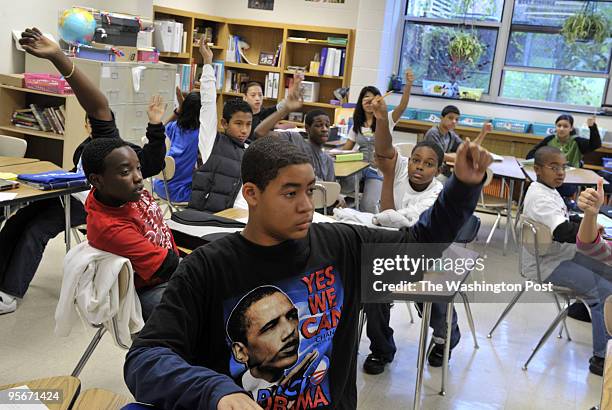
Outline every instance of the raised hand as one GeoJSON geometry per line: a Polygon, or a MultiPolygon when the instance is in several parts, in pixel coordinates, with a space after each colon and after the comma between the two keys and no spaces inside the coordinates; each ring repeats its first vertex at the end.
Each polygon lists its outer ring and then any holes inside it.
{"type": "Polygon", "coordinates": [[[587,121],[588,128],[589,127],[591,127],[596,124],[596,118],[594,114],[593,116],[588,118],[587,121]]]}
{"type": "Polygon", "coordinates": [[[257,403],[246,394],[242,393],[234,393],[222,397],[219,401],[217,406],[217,410],[263,410],[257,403]]]}
{"type": "Polygon", "coordinates": [[[159,94],[152,97],[152,98],[148,106],[147,113],[149,119],[149,123],[154,124],[158,124],[162,122],[162,118],[167,108],[167,103],[162,102],[162,98],[159,94]]]}
{"type": "Polygon", "coordinates": [[[589,188],[581,193],[578,199],[578,207],[586,213],[589,213],[593,215],[597,215],[604,201],[603,178],[599,178],[597,185],[597,189],[589,188]]]}
{"type": "Polygon", "coordinates": [[[293,83],[285,100],[285,106],[286,110],[291,111],[295,111],[301,108],[303,104],[303,98],[301,86],[302,82],[302,76],[298,75],[294,75],[293,83]]]}
{"type": "Polygon", "coordinates": [[[405,73],[405,85],[408,86],[412,86],[414,82],[415,78],[413,71],[411,68],[408,68],[405,73]]]}
{"type": "Polygon", "coordinates": [[[378,155],[375,156],[376,166],[383,174],[385,178],[389,177],[390,178],[394,178],[396,161],[396,154],[391,158],[389,158],[378,155]]]}
{"type": "Polygon", "coordinates": [[[482,132],[486,134],[492,132],[493,128],[493,126],[491,122],[485,122],[482,128],[482,132]]]}
{"type": "Polygon", "coordinates": [[[43,35],[41,31],[37,28],[28,29],[28,27],[21,35],[19,42],[22,47],[29,53],[37,57],[51,60],[59,54],[63,54],[58,44],[43,35]]]}
{"type": "Polygon", "coordinates": [[[213,59],[213,53],[209,47],[207,43],[207,42],[203,40],[204,39],[200,40],[200,44],[199,51],[202,57],[204,65],[211,64],[213,59]]]}
{"type": "Polygon", "coordinates": [[[374,115],[377,120],[384,120],[388,118],[388,112],[386,103],[384,100],[383,96],[376,96],[371,99],[370,103],[374,111],[374,115]]]}
{"type": "Polygon", "coordinates": [[[459,147],[456,154],[456,159],[454,168],[454,172],[457,179],[467,184],[477,185],[483,182],[484,176],[489,165],[493,162],[493,158],[488,151],[477,144],[471,142],[468,137],[459,147]]]}

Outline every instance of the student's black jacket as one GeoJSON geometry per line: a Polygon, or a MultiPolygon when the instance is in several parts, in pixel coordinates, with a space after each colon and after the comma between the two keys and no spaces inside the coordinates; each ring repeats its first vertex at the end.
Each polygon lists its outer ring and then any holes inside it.
{"type": "MultiPolygon", "coordinates": [[[[594,151],[602,146],[601,139],[597,126],[593,125],[592,127],[589,127],[590,135],[589,139],[581,137],[576,137],[575,140],[582,155],[589,153],[594,151]]],[[[550,135],[545,138],[528,152],[526,159],[530,159],[534,157],[536,150],[544,146],[547,146],[549,142],[553,139],[555,135],[550,135]]]]}

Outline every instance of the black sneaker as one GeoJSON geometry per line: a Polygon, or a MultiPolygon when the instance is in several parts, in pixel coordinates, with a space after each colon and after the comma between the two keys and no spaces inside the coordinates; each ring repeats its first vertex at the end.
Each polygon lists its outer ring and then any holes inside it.
{"type": "Polygon", "coordinates": [[[392,361],[370,353],[364,362],[363,367],[364,371],[368,374],[375,375],[383,373],[385,368],[386,364],[392,361]]]}
{"type": "Polygon", "coordinates": [[[599,376],[603,376],[605,359],[600,357],[594,356],[592,356],[589,361],[589,368],[590,372],[594,374],[599,376]]]}
{"type": "MultiPolygon", "coordinates": [[[[428,356],[428,362],[430,366],[435,367],[441,367],[443,364],[443,359],[445,344],[439,344],[435,343],[433,348],[428,356]]],[[[452,349],[449,352],[449,360],[450,360],[452,349]]]]}
{"type": "Polygon", "coordinates": [[[575,302],[568,308],[568,317],[584,322],[591,323],[591,318],[588,310],[585,305],[581,302],[575,302]]]}

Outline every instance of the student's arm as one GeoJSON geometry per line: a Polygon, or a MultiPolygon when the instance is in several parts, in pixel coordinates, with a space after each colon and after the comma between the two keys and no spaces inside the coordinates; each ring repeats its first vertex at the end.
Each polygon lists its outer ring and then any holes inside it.
{"type": "Polygon", "coordinates": [[[383,181],[380,202],[380,210],[381,212],[388,209],[395,209],[394,190],[397,164],[399,160],[399,154],[395,151],[393,156],[391,159],[382,157],[377,155],[376,159],[377,167],[383,174],[383,181]]]}
{"type": "Polygon", "coordinates": [[[583,139],[580,139],[579,146],[580,152],[583,154],[589,153],[594,151],[602,146],[601,139],[596,122],[594,115],[587,120],[587,124],[589,128],[590,137],[588,141],[584,141],[583,139]]]}
{"type": "MultiPolygon", "coordinates": [[[[392,113],[393,122],[397,123],[406,109],[408,105],[410,96],[411,88],[415,79],[412,69],[408,68],[405,73],[405,83],[402,96],[400,102],[394,109],[392,113]]],[[[378,119],[377,121],[377,128],[378,126],[378,119]]]]}
{"type": "Polygon", "coordinates": [[[349,130],[348,138],[344,145],[340,148],[343,150],[353,150],[356,144],[356,134],[353,127],[349,130]]]}
{"type": "Polygon", "coordinates": [[[171,115],[164,121],[164,125],[168,124],[169,123],[178,119],[178,117],[177,113],[179,113],[180,114],[184,100],[184,96],[179,86],[176,86],[175,91],[176,99],[177,97],[178,106],[177,108],[173,110],[171,115]]]}
{"type": "Polygon", "coordinates": [[[285,100],[285,103],[281,110],[277,110],[262,120],[255,130],[255,138],[260,138],[266,136],[271,131],[272,131],[276,123],[286,116],[289,112],[297,110],[302,107],[303,103],[300,93],[301,82],[302,80],[300,76],[294,76],[294,81],[285,100]]]}
{"type": "Polygon", "coordinates": [[[216,139],[217,131],[217,117],[216,94],[216,81],[212,64],[213,53],[209,48],[206,42],[202,41],[199,49],[203,59],[203,68],[200,80],[200,95],[201,99],[200,120],[198,149],[203,163],[206,163],[212,151],[216,139]]]}
{"type": "Polygon", "coordinates": [[[548,142],[555,136],[548,136],[541,141],[527,153],[526,158],[526,159],[530,159],[534,158],[535,154],[536,151],[540,148],[544,146],[547,146],[548,142]]]}
{"type": "Polygon", "coordinates": [[[148,141],[141,149],[136,151],[140,161],[143,178],[151,177],[158,174],[163,169],[165,162],[166,149],[165,142],[165,129],[162,123],[161,119],[166,109],[167,104],[163,103],[162,98],[158,95],[151,98],[147,111],[149,121],[146,132],[146,136],[148,141]]]}
{"type": "Polygon", "coordinates": [[[213,311],[214,295],[206,294],[208,287],[205,282],[207,265],[205,260],[196,251],[183,261],[170,281],[162,299],[129,351],[124,367],[124,376],[127,386],[138,401],[151,404],[158,408],[211,409],[232,409],[223,403],[233,399],[247,401],[233,408],[257,409],[252,400],[230,377],[203,366],[194,364],[197,356],[207,356],[211,359],[216,352],[209,352],[202,354],[201,336],[206,334],[206,329],[211,318],[206,313],[213,311]]]}
{"type": "Polygon", "coordinates": [[[595,242],[599,235],[599,228],[597,222],[597,216],[604,200],[603,178],[599,178],[597,186],[597,189],[589,188],[581,193],[578,199],[578,205],[580,209],[584,211],[584,216],[580,224],[578,235],[578,243],[591,244],[595,242]]]}
{"type": "Polygon", "coordinates": [[[79,102],[89,116],[102,121],[109,121],[113,119],[107,100],[103,93],[85,76],[61,50],[58,44],[44,36],[38,28],[26,29],[18,43],[29,53],[37,57],[49,60],[67,80],[79,102]]]}
{"type": "Polygon", "coordinates": [[[475,143],[479,145],[483,142],[487,134],[491,132],[493,128],[492,124],[489,122],[485,122],[479,134],[474,142],[475,143]]]}
{"type": "Polygon", "coordinates": [[[381,96],[376,96],[372,101],[372,106],[374,110],[374,114],[376,119],[375,142],[375,152],[378,157],[389,158],[393,158],[395,155],[395,149],[392,144],[392,138],[389,125],[387,106],[384,100],[381,96]]]}

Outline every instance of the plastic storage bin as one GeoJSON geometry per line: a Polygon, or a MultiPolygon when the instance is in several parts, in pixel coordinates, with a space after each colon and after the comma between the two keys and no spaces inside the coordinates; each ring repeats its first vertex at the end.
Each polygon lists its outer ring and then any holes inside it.
{"type": "Polygon", "coordinates": [[[547,136],[555,133],[556,132],[556,128],[555,124],[538,123],[534,123],[532,127],[532,132],[534,135],[546,137],[547,136]]]}
{"type": "Polygon", "coordinates": [[[24,73],[24,87],[30,89],[59,94],[73,94],[72,90],[65,79],[61,76],[52,74],[46,74],[24,73]]]}
{"type": "Polygon", "coordinates": [[[472,127],[477,128],[482,128],[485,122],[486,122],[490,119],[489,118],[481,116],[469,115],[461,115],[458,124],[464,126],[472,127]]]}
{"type": "Polygon", "coordinates": [[[441,122],[441,115],[439,111],[427,110],[418,110],[417,115],[417,120],[428,121],[428,122],[437,123],[441,122]]]}
{"type": "Polygon", "coordinates": [[[527,133],[531,124],[529,122],[525,121],[510,119],[498,118],[493,119],[493,126],[495,130],[506,131],[521,133],[527,133]]]}

